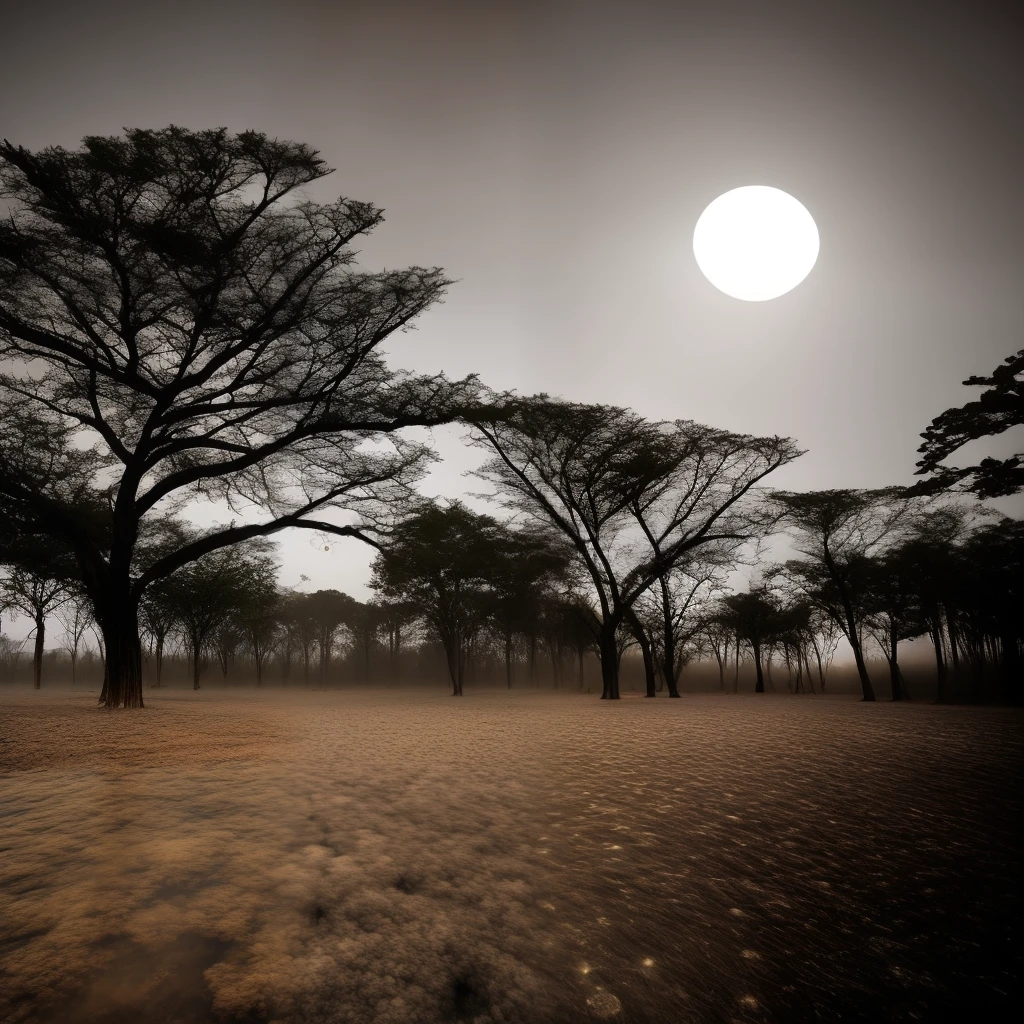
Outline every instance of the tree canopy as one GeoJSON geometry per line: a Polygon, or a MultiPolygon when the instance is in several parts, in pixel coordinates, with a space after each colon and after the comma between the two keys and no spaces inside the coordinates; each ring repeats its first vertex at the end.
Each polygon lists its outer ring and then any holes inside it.
{"type": "Polygon", "coordinates": [[[1006,459],[985,458],[976,466],[961,468],[941,465],[942,461],[970,441],[1001,433],[1013,427],[1024,425],[1024,348],[1004,360],[989,376],[974,375],[963,381],[964,385],[988,388],[977,399],[947,410],[935,418],[922,435],[924,442],[917,451],[922,455],[915,473],[930,477],[916,486],[919,493],[930,493],[957,485],[982,497],[995,497],[1014,494],[1024,489],[1024,454],[1020,453],[1006,459]]]}
{"type": "Polygon", "coordinates": [[[441,298],[449,282],[436,266],[372,272],[357,270],[351,242],[381,224],[382,212],[371,204],[345,198],[318,204],[303,192],[331,172],[313,148],[254,132],[192,131],[173,126],[159,131],[133,129],[118,137],[87,137],[78,151],[0,146],[0,194],[10,211],[0,228],[0,415],[6,425],[0,445],[0,522],[59,539],[74,552],[105,638],[110,678],[107,701],[116,706],[141,705],[137,604],[147,585],[222,547],[292,526],[369,539],[372,530],[400,510],[430,451],[400,436],[403,427],[448,422],[481,397],[474,378],[452,382],[441,376],[417,376],[387,368],[378,346],[441,298]],[[148,519],[175,512],[194,499],[221,500],[248,518],[192,536],[142,567],[136,550],[148,519]]]}

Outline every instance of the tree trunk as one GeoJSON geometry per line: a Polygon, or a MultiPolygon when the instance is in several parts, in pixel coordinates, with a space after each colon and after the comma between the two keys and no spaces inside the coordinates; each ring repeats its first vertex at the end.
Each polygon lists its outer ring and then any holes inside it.
{"type": "Polygon", "coordinates": [[[752,642],[752,646],[755,665],[756,675],[755,693],[765,693],[764,678],[761,655],[761,647],[759,642],[752,642]]]}
{"type": "Polygon", "coordinates": [[[137,608],[126,594],[121,602],[112,602],[101,625],[105,658],[105,678],[102,702],[107,708],[140,708],[144,706],[142,684],[142,647],[139,634],[137,608]]]}
{"type": "Polygon", "coordinates": [[[809,662],[809,658],[806,646],[803,649],[803,657],[807,680],[812,694],[816,694],[813,683],[813,678],[812,669],[809,662]]]}
{"type": "Polygon", "coordinates": [[[37,611],[35,618],[35,637],[33,661],[33,687],[37,689],[41,688],[41,679],[42,661],[44,652],[45,632],[45,617],[42,611],[37,611]]]}
{"type": "Polygon", "coordinates": [[[849,643],[853,651],[860,681],[862,686],[862,700],[874,702],[876,698],[867,670],[850,596],[831,555],[826,541],[824,548],[825,564],[838,591],[846,622],[845,632],[849,643]]]}
{"type": "Polygon", "coordinates": [[[931,637],[936,659],[937,676],[936,703],[945,703],[948,698],[946,690],[946,667],[942,641],[941,622],[936,620],[931,631],[931,637]]]}
{"type": "Polygon", "coordinates": [[[510,690],[512,686],[512,638],[511,633],[507,633],[505,637],[504,649],[507,687],[510,690]]]}
{"type": "Polygon", "coordinates": [[[816,642],[813,642],[813,648],[815,653],[820,684],[822,693],[825,693],[825,679],[822,660],[821,653],[816,642]]]}
{"type": "MultiPolygon", "coordinates": [[[[676,639],[667,579],[663,576],[659,581],[662,597],[663,642],[664,648],[663,673],[670,698],[676,698],[680,696],[678,689],[678,682],[679,674],[676,655],[676,639]]],[[[649,687],[648,696],[654,696],[649,687]]]]}
{"type": "Polygon", "coordinates": [[[905,694],[898,662],[898,632],[897,627],[890,617],[889,654],[890,681],[893,701],[899,701],[905,699],[905,694]]]}
{"type": "Polygon", "coordinates": [[[654,662],[650,643],[644,629],[635,613],[630,610],[626,615],[631,629],[640,646],[644,665],[646,689],[645,698],[656,698],[656,684],[654,662]]]}
{"type": "Polygon", "coordinates": [[[156,638],[155,651],[156,675],[156,687],[160,689],[162,682],[162,673],[164,642],[164,636],[160,635],[156,638]]]}
{"type": "Polygon", "coordinates": [[[867,669],[860,640],[853,617],[852,611],[847,611],[847,638],[853,651],[860,681],[862,686],[862,701],[874,702],[876,699],[867,669]]]}
{"type": "Polygon", "coordinates": [[[453,633],[441,638],[446,658],[446,662],[452,687],[452,696],[462,696],[462,655],[460,638],[453,633]]]}
{"type": "Polygon", "coordinates": [[[599,642],[599,649],[602,677],[602,692],[601,699],[620,699],[618,674],[619,668],[619,659],[614,627],[610,629],[604,627],[599,642]]]}

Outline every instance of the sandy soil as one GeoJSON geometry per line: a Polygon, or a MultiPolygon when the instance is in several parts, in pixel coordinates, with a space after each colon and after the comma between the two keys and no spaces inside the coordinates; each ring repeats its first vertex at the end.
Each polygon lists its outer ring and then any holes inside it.
{"type": "Polygon", "coordinates": [[[677,701],[472,693],[461,700],[418,693],[149,692],[144,712],[96,710],[94,694],[0,689],[0,1020],[7,1022],[153,1022],[417,1024],[456,1020],[509,1024],[609,1020],[626,1022],[1008,1020],[1020,997],[1020,782],[1024,720],[1016,711],[860,704],[823,698],[694,696],[677,701]]]}

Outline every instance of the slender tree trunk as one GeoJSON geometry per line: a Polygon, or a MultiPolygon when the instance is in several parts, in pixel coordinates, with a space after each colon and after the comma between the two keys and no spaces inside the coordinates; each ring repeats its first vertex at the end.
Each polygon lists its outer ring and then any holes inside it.
{"type": "Polygon", "coordinates": [[[462,647],[461,638],[456,631],[452,631],[441,637],[442,645],[445,652],[447,666],[452,687],[452,696],[462,696],[462,647]]]}
{"type": "Polygon", "coordinates": [[[862,700],[873,702],[876,698],[866,666],[850,596],[830,552],[826,541],[824,548],[825,564],[837,588],[845,617],[847,639],[853,651],[862,689],[862,700]]]}
{"type": "Polygon", "coordinates": [[[618,674],[619,670],[619,658],[614,628],[603,627],[599,642],[599,649],[602,677],[602,692],[601,699],[620,699],[618,674]]]}
{"type": "Polygon", "coordinates": [[[764,676],[761,655],[761,647],[760,642],[752,642],[752,646],[755,665],[756,677],[755,693],[765,693],[764,676]]]}
{"type": "MultiPolygon", "coordinates": [[[[659,579],[662,599],[663,663],[663,673],[670,698],[679,698],[680,694],[678,690],[679,668],[676,655],[676,641],[669,589],[667,580],[664,576],[659,579]]],[[[653,692],[649,692],[647,696],[653,696],[653,692]]]]}
{"type": "Polygon", "coordinates": [[[41,676],[45,637],[45,615],[41,610],[37,610],[35,618],[35,638],[33,660],[33,687],[38,690],[41,686],[41,676]]]}
{"type": "Polygon", "coordinates": [[[402,646],[401,623],[395,625],[394,634],[394,641],[392,667],[392,674],[396,687],[400,681],[400,663],[402,646]]]}
{"type": "Polygon", "coordinates": [[[815,653],[821,691],[823,694],[825,691],[825,679],[822,660],[821,653],[816,642],[814,642],[813,647],[815,653]]]}
{"type": "Polygon", "coordinates": [[[812,669],[809,662],[809,658],[806,645],[805,645],[802,651],[806,673],[806,677],[812,694],[816,694],[813,683],[813,678],[812,669]]]}
{"type": "Polygon", "coordinates": [[[507,688],[510,690],[512,686],[512,635],[510,631],[505,635],[504,642],[504,649],[506,676],[507,688]]]}
{"type": "Polygon", "coordinates": [[[641,649],[645,675],[646,690],[645,697],[650,698],[656,697],[656,685],[654,661],[650,643],[643,627],[635,613],[629,609],[626,617],[632,631],[641,649]]]}
{"type": "Polygon", "coordinates": [[[653,699],[656,695],[656,680],[654,663],[650,646],[646,639],[641,642],[641,651],[643,660],[645,676],[645,684],[646,688],[645,697],[653,699]]]}
{"type": "Polygon", "coordinates": [[[896,623],[890,618],[888,663],[889,662],[891,688],[893,701],[899,701],[905,698],[900,669],[898,663],[898,631],[896,623]]]}
{"type": "Polygon", "coordinates": [[[936,703],[946,703],[948,699],[947,690],[947,675],[945,659],[943,648],[942,628],[940,620],[934,620],[931,636],[936,659],[937,680],[936,697],[936,703]]]}
{"type": "Polygon", "coordinates": [[[735,648],[736,648],[735,659],[734,686],[734,693],[738,695],[738,690],[740,667],[741,639],[737,633],[735,648]]]}
{"type": "Polygon", "coordinates": [[[958,691],[961,673],[959,651],[960,638],[955,616],[951,615],[947,606],[946,611],[946,623],[949,642],[950,660],[952,665],[953,685],[954,693],[958,691]]]}
{"type": "Polygon", "coordinates": [[[164,646],[165,636],[161,634],[156,637],[155,648],[156,682],[156,687],[160,689],[162,682],[162,670],[164,654],[164,646]]]}

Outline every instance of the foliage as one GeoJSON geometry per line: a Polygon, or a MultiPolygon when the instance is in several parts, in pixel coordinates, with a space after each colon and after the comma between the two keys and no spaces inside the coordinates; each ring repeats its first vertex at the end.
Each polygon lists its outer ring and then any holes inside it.
{"type": "Polygon", "coordinates": [[[947,410],[934,419],[922,435],[924,442],[918,450],[922,457],[918,463],[916,474],[930,476],[915,487],[917,493],[930,493],[958,486],[981,497],[994,497],[1014,494],[1024,489],[1024,454],[1019,453],[1007,459],[985,458],[976,466],[962,468],[943,466],[942,462],[969,441],[998,434],[1024,424],[1024,349],[1006,358],[988,377],[973,375],[963,382],[967,386],[988,387],[977,399],[947,410]]]}
{"type": "Polygon", "coordinates": [[[87,137],[78,152],[53,147],[33,153],[5,142],[0,149],[0,192],[10,212],[0,228],[0,414],[6,426],[0,446],[0,525],[6,520],[60,541],[73,551],[106,639],[110,705],[141,705],[137,606],[148,585],[226,546],[293,527],[368,539],[403,506],[430,452],[397,433],[405,426],[449,422],[481,397],[476,383],[391,371],[377,349],[441,297],[449,282],[437,267],[360,273],[350,243],[382,223],[381,210],[347,198],[324,204],[305,198],[302,190],[331,172],[311,147],[250,132],[190,131],[174,126],[158,131],[130,129],[121,137],[87,137]],[[211,529],[173,546],[153,562],[140,566],[137,549],[147,522],[196,499],[212,499],[263,513],[260,519],[211,529]]]}

